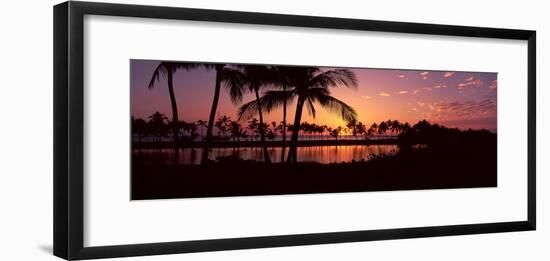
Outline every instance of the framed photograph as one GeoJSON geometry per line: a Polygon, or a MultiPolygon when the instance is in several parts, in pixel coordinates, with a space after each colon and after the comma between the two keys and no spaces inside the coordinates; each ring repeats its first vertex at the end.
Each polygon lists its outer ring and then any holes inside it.
{"type": "Polygon", "coordinates": [[[86,259],[411,238],[535,230],[535,142],[536,31],[211,10],[70,1],[54,6],[54,254],[65,259],[86,259]]]}

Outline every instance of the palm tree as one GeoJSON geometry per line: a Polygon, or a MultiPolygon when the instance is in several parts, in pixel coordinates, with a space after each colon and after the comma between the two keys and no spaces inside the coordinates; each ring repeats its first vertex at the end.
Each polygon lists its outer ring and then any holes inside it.
{"type": "MultiPolygon", "coordinates": [[[[277,66],[273,66],[274,74],[273,84],[282,88],[282,92],[285,93],[287,92],[288,85],[290,82],[286,75],[287,70],[292,67],[277,66]]],[[[284,162],[285,155],[287,130],[288,125],[286,120],[287,110],[287,100],[284,100],[282,106],[282,113],[283,115],[281,125],[282,142],[281,157],[281,162],[284,162]]]]}
{"type": "Polygon", "coordinates": [[[328,131],[329,127],[326,125],[322,125],[321,127],[322,129],[320,130],[322,138],[323,141],[324,139],[325,141],[326,137],[324,133],[328,131]]]}
{"type": "MultiPolygon", "coordinates": [[[[177,105],[174,92],[173,81],[173,76],[175,72],[179,69],[189,70],[201,66],[201,64],[195,63],[169,62],[161,62],[154,71],[149,84],[147,88],[151,89],[155,87],[155,83],[160,81],[161,76],[167,79],[167,82],[171,105],[172,115],[172,123],[178,123],[178,112],[177,105]]],[[[172,124],[171,128],[172,130],[172,136],[174,144],[174,148],[178,149],[177,148],[178,136],[179,129],[177,124],[172,124]]]]}
{"type": "Polygon", "coordinates": [[[378,126],[376,122],[374,122],[367,131],[367,135],[370,136],[371,136],[377,133],[378,131],[378,126]]]}
{"type": "Polygon", "coordinates": [[[356,127],[356,132],[361,136],[362,136],[367,132],[366,127],[362,122],[358,122],[355,127],[356,127]]]}
{"type": "Polygon", "coordinates": [[[155,112],[155,113],[150,116],[149,115],[149,120],[148,124],[152,134],[157,137],[156,142],[160,142],[162,138],[166,135],[166,123],[168,119],[165,115],[159,112],[155,112]]]}
{"type": "Polygon", "coordinates": [[[231,136],[232,137],[234,141],[240,141],[240,138],[245,137],[246,134],[241,125],[238,121],[230,121],[229,128],[231,136]]]}
{"type": "Polygon", "coordinates": [[[201,161],[202,165],[203,164],[208,161],[209,148],[213,137],[212,133],[214,124],[215,116],[217,112],[217,108],[219,101],[222,83],[224,83],[224,87],[228,89],[231,100],[234,104],[239,103],[242,99],[243,91],[242,87],[242,83],[243,79],[241,78],[242,74],[235,70],[230,68],[228,68],[226,64],[205,64],[204,66],[210,69],[214,68],[216,72],[215,83],[215,87],[213,99],[207,127],[207,131],[201,161]]]}
{"type": "Polygon", "coordinates": [[[357,115],[354,109],[345,103],[331,96],[329,88],[342,85],[353,88],[357,88],[357,80],[355,75],[352,71],[345,69],[334,69],[324,70],[319,67],[285,67],[285,71],[287,86],[291,86],[292,90],[282,91],[266,91],[259,103],[268,113],[277,107],[290,101],[297,97],[297,101],[296,110],[291,139],[287,162],[293,163],[297,161],[297,143],[304,104],[310,115],[315,117],[316,113],[314,103],[318,103],[323,107],[339,114],[341,118],[347,121],[356,120],[357,115]]]}
{"type": "Polygon", "coordinates": [[[251,138],[251,140],[255,140],[257,138],[256,134],[258,133],[258,120],[255,118],[254,118],[250,120],[249,119],[247,128],[250,130],[252,135],[250,136],[251,138]]]}
{"type": "Polygon", "coordinates": [[[266,124],[265,126],[266,134],[266,138],[272,141],[277,137],[276,124],[276,122],[272,122],[271,127],[270,126],[266,124]]]}
{"type": "Polygon", "coordinates": [[[132,134],[137,136],[137,142],[141,142],[143,137],[146,133],[146,127],[147,123],[141,118],[136,119],[132,116],[131,118],[132,122],[132,134]]]}
{"type": "MultiPolygon", "coordinates": [[[[181,133],[183,134],[187,133],[189,136],[186,137],[192,142],[198,135],[196,131],[197,131],[197,126],[194,122],[190,122],[180,121],[179,124],[179,129],[181,129],[181,133]]],[[[182,137],[184,136],[179,136],[182,137]]]]}
{"type": "Polygon", "coordinates": [[[339,126],[336,128],[330,128],[329,126],[329,132],[330,136],[334,137],[336,141],[337,139],[338,141],[338,138],[342,130],[342,128],[343,127],[339,126]]]}
{"type": "Polygon", "coordinates": [[[264,123],[261,100],[260,99],[260,89],[269,85],[278,84],[280,80],[277,80],[277,73],[273,67],[271,67],[260,65],[244,65],[237,71],[241,73],[239,78],[241,86],[250,92],[254,93],[256,99],[241,106],[239,110],[239,119],[248,119],[252,115],[257,113],[259,117],[259,124],[260,140],[262,147],[264,159],[265,162],[270,163],[271,161],[268,153],[267,146],[265,142],[266,126],[264,123]]]}
{"type": "Polygon", "coordinates": [[[386,122],[384,121],[382,121],[378,126],[378,133],[379,135],[383,135],[384,139],[385,137],[386,131],[388,130],[388,126],[386,122]]]}
{"type": "Polygon", "coordinates": [[[411,127],[409,123],[407,122],[403,123],[405,124],[401,124],[400,129],[401,130],[400,133],[405,133],[409,131],[410,131],[411,127]]]}
{"type": "Polygon", "coordinates": [[[222,137],[226,137],[227,136],[227,132],[229,131],[231,126],[230,125],[231,122],[230,117],[224,115],[224,116],[218,118],[218,119],[214,124],[218,129],[218,135],[222,137]]]}
{"type": "Polygon", "coordinates": [[[353,121],[349,121],[346,126],[347,128],[351,133],[354,138],[358,137],[357,136],[357,121],[355,120],[351,120],[353,121]]]}
{"type": "Polygon", "coordinates": [[[199,126],[201,130],[201,137],[204,138],[204,128],[208,127],[207,126],[207,122],[203,120],[198,120],[197,122],[197,126],[199,126]]]}

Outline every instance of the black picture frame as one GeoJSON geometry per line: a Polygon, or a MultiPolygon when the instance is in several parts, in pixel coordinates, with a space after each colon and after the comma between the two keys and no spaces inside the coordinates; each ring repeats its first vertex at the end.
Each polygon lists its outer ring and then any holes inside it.
{"type": "Polygon", "coordinates": [[[536,133],[535,104],[536,74],[536,31],[398,22],[259,13],[148,6],[69,1],[54,6],[54,205],[54,255],[69,260],[151,255],[288,246],[365,241],[504,232],[536,230],[536,133]],[[417,34],[474,37],[523,40],[528,42],[528,119],[527,220],[511,222],[469,224],[356,231],[236,238],[106,246],[94,247],[84,247],[83,242],[84,235],[83,194],[84,189],[83,168],[84,133],[83,82],[83,15],[99,15],[217,22],[318,28],[407,33],[417,34]]]}

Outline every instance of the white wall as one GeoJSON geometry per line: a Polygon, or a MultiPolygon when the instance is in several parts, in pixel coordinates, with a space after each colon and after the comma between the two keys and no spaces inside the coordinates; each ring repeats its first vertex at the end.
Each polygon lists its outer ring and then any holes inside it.
{"type": "MultiPolygon", "coordinates": [[[[292,0],[264,1],[242,0],[183,1],[169,0],[157,1],[135,0],[122,0],[117,2],[265,12],[435,23],[526,29],[535,29],[538,33],[538,166],[538,231],[527,232],[447,237],[294,247],[132,258],[126,260],[244,260],[298,260],[302,259],[329,260],[341,259],[350,260],[404,260],[516,260],[520,259],[537,260],[549,260],[550,252],[547,243],[550,239],[550,227],[547,222],[549,208],[547,202],[550,196],[543,188],[550,186],[550,181],[542,175],[550,166],[543,161],[544,151],[548,151],[550,143],[540,134],[550,131],[549,120],[543,121],[543,115],[550,113],[550,105],[542,103],[550,99],[550,91],[543,90],[543,86],[550,84],[550,78],[542,72],[550,63],[550,52],[544,48],[550,46],[550,21],[545,1],[515,1],[511,2],[464,0],[444,3],[430,0],[370,1],[341,0],[337,1],[302,1],[292,0]]],[[[29,0],[25,1],[11,1],[3,4],[0,14],[0,76],[0,123],[0,260],[57,260],[51,255],[52,235],[52,75],[52,6],[60,1],[29,0]]]]}

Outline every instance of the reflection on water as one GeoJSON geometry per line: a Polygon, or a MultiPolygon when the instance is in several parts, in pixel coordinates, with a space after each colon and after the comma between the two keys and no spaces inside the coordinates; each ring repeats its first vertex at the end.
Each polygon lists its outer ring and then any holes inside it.
{"type": "MultiPolygon", "coordinates": [[[[386,154],[395,154],[398,150],[398,145],[350,145],[346,146],[328,146],[306,147],[298,147],[297,152],[297,157],[298,161],[307,162],[317,162],[327,164],[327,163],[344,162],[367,160],[373,155],[386,154]]],[[[145,163],[150,163],[154,162],[168,164],[199,164],[201,160],[202,149],[197,148],[193,149],[189,148],[179,150],[178,160],[175,157],[176,153],[171,149],[148,149],[134,150],[133,159],[145,163]]],[[[219,157],[225,157],[232,156],[247,160],[263,161],[263,155],[260,147],[243,147],[239,148],[213,148],[210,153],[210,159],[215,159],[219,157]]],[[[273,162],[280,162],[282,149],[281,147],[268,148],[269,154],[273,162]]],[[[285,158],[288,151],[286,147],[285,154],[285,158]]]]}

